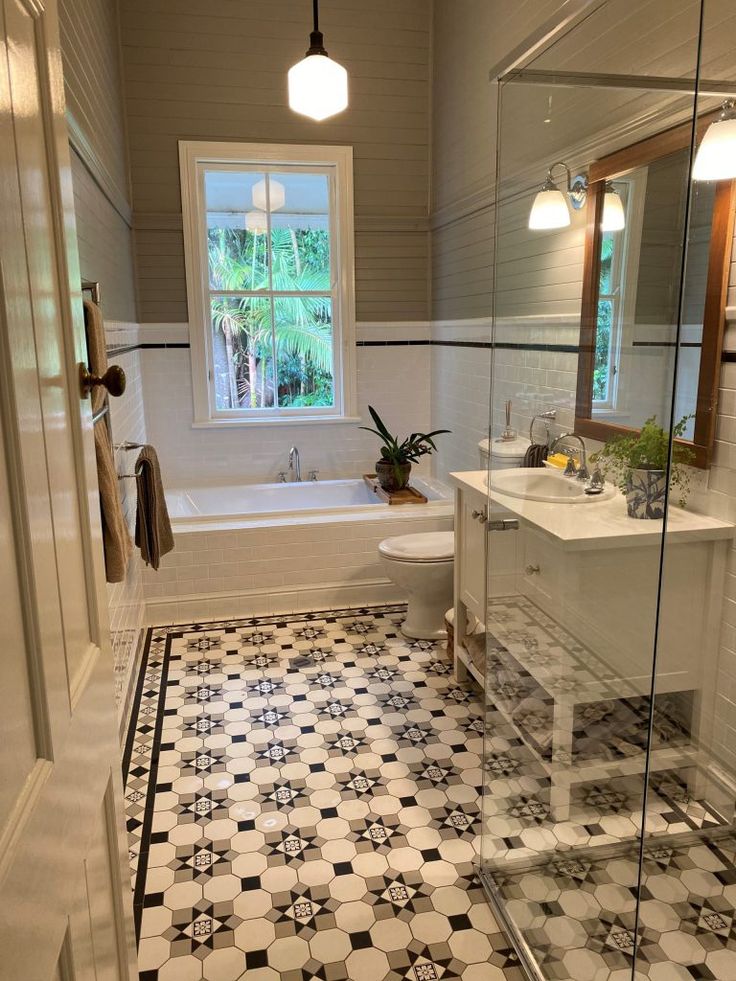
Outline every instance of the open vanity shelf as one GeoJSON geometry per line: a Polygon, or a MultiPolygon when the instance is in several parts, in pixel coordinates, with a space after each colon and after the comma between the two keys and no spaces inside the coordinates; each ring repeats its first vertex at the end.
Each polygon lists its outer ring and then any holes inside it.
{"type": "MultiPolygon", "coordinates": [[[[456,488],[455,668],[459,679],[469,674],[485,689],[487,698],[511,725],[549,778],[553,820],[567,821],[574,786],[645,774],[653,641],[656,622],[651,584],[657,583],[662,522],[627,519],[621,497],[595,504],[553,505],[487,494],[485,471],[452,475],[456,488]],[[496,529],[505,518],[510,531],[488,531],[489,505],[496,529]],[[641,607],[632,606],[631,595],[641,596],[641,607]]],[[[666,554],[660,637],[650,772],[688,769],[694,792],[703,798],[709,782],[708,771],[697,766],[701,753],[707,757],[708,735],[701,720],[711,718],[722,588],[726,549],[734,527],[707,517],[676,511],[671,522],[666,554]],[[702,584],[697,596],[692,595],[692,583],[702,584]]]]}

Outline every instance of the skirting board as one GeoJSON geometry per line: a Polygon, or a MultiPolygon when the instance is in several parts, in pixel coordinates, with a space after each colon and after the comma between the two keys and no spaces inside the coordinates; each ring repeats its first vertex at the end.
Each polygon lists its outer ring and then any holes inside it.
{"type": "Polygon", "coordinates": [[[261,590],[256,589],[227,593],[196,594],[173,597],[150,598],[146,602],[146,625],[162,626],[180,623],[189,623],[212,619],[232,619],[273,614],[284,614],[363,606],[403,601],[406,597],[402,591],[387,579],[373,579],[349,583],[341,582],[324,583],[317,586],[284,587],[261,590]]]}

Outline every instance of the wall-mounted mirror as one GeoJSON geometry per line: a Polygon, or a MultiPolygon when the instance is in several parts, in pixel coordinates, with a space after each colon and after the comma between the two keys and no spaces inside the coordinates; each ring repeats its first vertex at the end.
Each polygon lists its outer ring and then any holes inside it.
{"type": "MultiPolygon", "coordinates": [[[[734,214],[734,181],[690,182],[690,145],[692,133],[690,124],[673,128],[595,162],[590,168],[576,409],[576,432],[602,441],[639,427],[652,415],[665,427],[669,426],[674,359],[678,357],[675,420],[690,415],[686,436],[694,451],[696,466],[707,467],[715,433],[715,416],[734,214]],[[604,220],[605,193],[617,195],[618,213],[604,220]],[[685,199],[691,193],[687,230],[685,199]]],[[[700,118],[698,130],[705,129],[713,115],[700,118]]]]}

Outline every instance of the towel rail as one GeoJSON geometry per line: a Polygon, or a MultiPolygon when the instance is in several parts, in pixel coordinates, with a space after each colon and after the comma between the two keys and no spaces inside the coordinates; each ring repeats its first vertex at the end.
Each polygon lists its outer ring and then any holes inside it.
{"type": "Polygon", "coordinates": [[[530,443],[534,444],[534,438],[533,431],[535,422],[539,419],[545,420],[547,443],[549,445],[551,432],[550,434],[549,420],[550,422],[556,419],[556,409],[551,409],[533,416],[530,426],[529,433],[529,437],[530,443]]]}
{"type": "Polygon", "coordinates": [[[81,288],[83,292],[90,292],[93,302],[99,306],[101,302],[101,293],[100,282],[83,279],[81,283],[81,288]]]}
{"type": "Polygon", "coordinates": [[[92,423],[93,425],[103,418],[109,414],[109,404],[105,404],[103,407],[93,414],[92,419],[92,423]]]}
{"type": "Polygon", "coordinates": [[[142,449],[145,444],[135,442],[127,441],[127,440],[121,443],[113,445],[113,448],[116,452],[117,450],[128,451],[136,449],[142,449]]]}

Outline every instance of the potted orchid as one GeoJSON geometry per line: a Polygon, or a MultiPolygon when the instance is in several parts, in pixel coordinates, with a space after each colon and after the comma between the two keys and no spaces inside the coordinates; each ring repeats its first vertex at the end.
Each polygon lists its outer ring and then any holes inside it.
{"type": "Polygon", "coordinates": [[[421,456],[430,454],[437,450],[433,439],[438,435],[451,432],[449,430],[441,429],[426,433],[412,433],[403,439],[391,434],[374,408],[369,406],[369,412],[376,427],[359,427],[377,435],[383,444],[380,450],[381,458],[375,465],[377,479],[382,489],[388,492],[395,492],[408,486],[412,463],[418,461],[421,456]]]}

